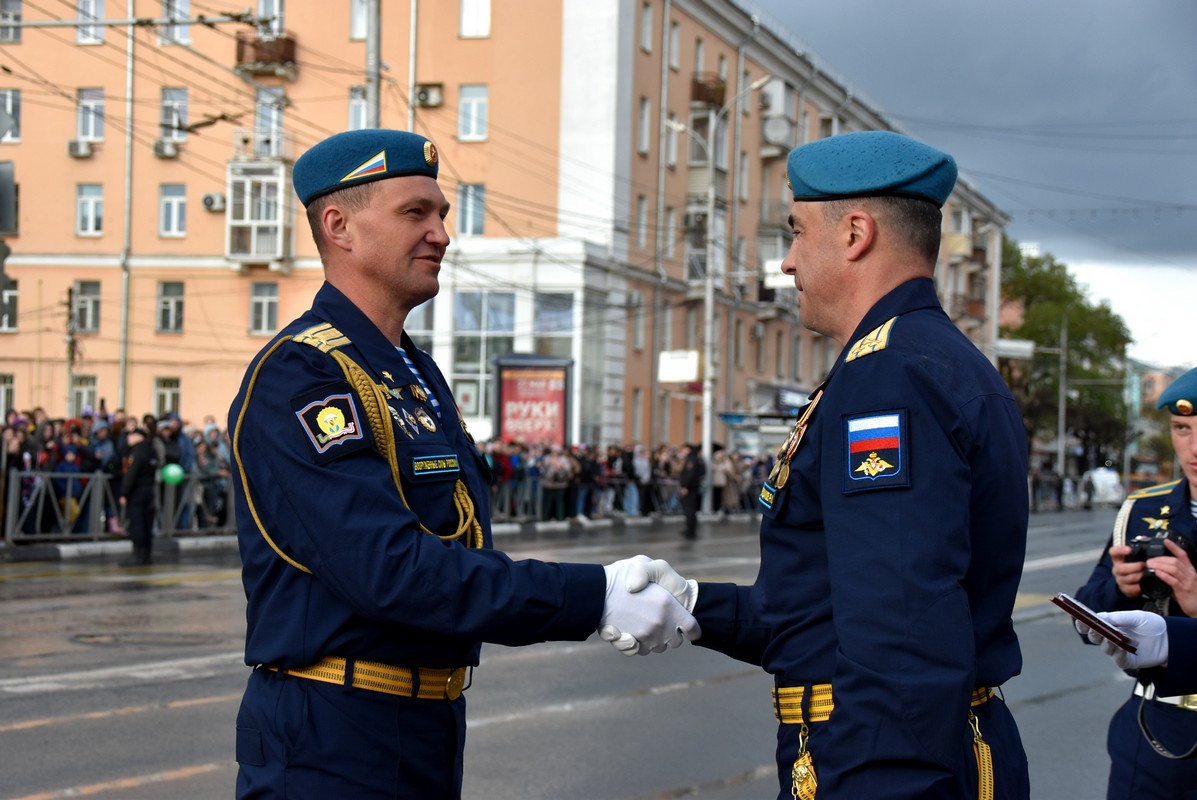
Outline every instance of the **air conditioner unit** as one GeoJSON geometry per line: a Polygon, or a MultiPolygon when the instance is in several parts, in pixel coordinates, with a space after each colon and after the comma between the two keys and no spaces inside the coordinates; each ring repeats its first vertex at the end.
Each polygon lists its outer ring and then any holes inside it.
{"type": "Polygon", "coordinates": [[[68,153],[71,157],[78,158],[90,158],[93,153],[92,145],[90,141],[82,140],[70,140],[68,143],[68,153]]]}
{"type": "Polygon", "coordinates": [[[213,192],[211,193],[205,193],[202,198],[203,207],[207,210],[213,212],[219,212],[224,210],[226,205],[225,194],[213,192]]]}
{"type": "Polygon", "coordinates": [[[179,153],[176,141],[165,139],[157,139],[153,145],[153,152],[156,157],[163,159],[172,159],[177,158],[179,153]]]}
{"type": "Polygon", "coordinates": [[[707,217],[707,213],[697,212],[689,212],[684,214],[683,219],[683,227],[687,230],[695,230],[705,228],[707,217]]]}
{"type": "Polygon", "coordinates": [[[443,84],[437,83],[429,83],[427,84],[417,84],[415,88],[414,101],[416,106],[420,107],[431,108],[438,107],[443,104],[443,84]]]}

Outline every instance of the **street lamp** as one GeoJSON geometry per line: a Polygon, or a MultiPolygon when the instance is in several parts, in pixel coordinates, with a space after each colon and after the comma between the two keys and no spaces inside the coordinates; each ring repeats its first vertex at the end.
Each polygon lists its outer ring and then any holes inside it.
{"type": "Polygon", "coordinates": [[[666,122],[672,127],[688,134],[702,146],[707,159],[709,179],[707,190],[706,226],[704,235],[705,257],[704,292],[704,347],[702,393],[702,456],[708,475],[703,494],[701,508],[704,513],[710,513],[712,506],[712,487],[708,472],[712,469],[715,371],[714,354],[717,342],[714,320],[715,316],[714,234],[716,195],[716,173],[714,149],[711,145],[722,120],[743,96],[759,90],[773,78],[766,73],[735,95],[718,111],[710,113],[706,139],[680,123],[666,122]]]}

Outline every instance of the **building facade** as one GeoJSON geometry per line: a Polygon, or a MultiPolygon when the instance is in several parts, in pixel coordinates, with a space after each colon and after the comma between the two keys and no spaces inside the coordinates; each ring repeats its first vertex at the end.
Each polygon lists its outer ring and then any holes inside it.
{"type": "MultiPolygon", "coordinates": [[[[12,57],[0,79],[0,166],[7,161],[17,203],[0,280],[0,403],[66,417],[91,409],[223,418],[248,360],[279,327],[306,308],[322,279],[320,262],[289,180],[293,159],[327,134],[372,125],[416,130],[438,144],[452,240],[441,273],[441,294],[408,318],[408,332],[442,364],[477,439],[494,436],[498,389],[493,359],[520,352],[570,360],[567,441],[597,444],[698,441],[710,414],[714,441],[752,448],[765,445],[754,427],[736,428],[736,415],[787,414],[816,385],[839,353],[835,344],[801,328],[793,285],[777,269],[788,245],[785,155],[795,145],[838,133],[895,126],[816,59],[782,26],[731,0],[563,0],[323,3],[316,0],[259,0],[253,14],[216,17],[187,0],[87,0],[74,20],[54,21],[38,5],[1,0],[0,59],[12,57]],[[708,372],[662,372],[662,359],[687,352],[708,372]],[[710,408],[703,408],[702,380],[710,377],[710,408]]],[[[944,209],[945,233],[937,279],[945,308],[985,353],[996,359],[1001,233],[1007,217],[963,179],[944,209]]]]}

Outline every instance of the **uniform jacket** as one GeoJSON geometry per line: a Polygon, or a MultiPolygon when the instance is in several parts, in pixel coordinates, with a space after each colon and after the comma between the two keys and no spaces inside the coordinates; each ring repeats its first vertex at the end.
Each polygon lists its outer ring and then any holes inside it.
{"type": "Polygon", "coordinates": [[[915,279],[895,288],[869,311],[829,373],[807,429],[795,452],[784,487],[768,484],[762,492],[761,567],[754,585],[701,584],[695,612],[704,633],[698,643],[762,665],[780,687],[832,683],[835,707],[830,720],[812,727],[810,745],[821,791],[835,797],[942,796],[941,779],[959,763],[971,692],[977,686],[998,686],[1021,671],[1021,656],[1011,617],[1025,553],[1027,521],[1026,440],[1020,410],[994,368],[943,312],[930,279],[915,279]],[[903,791],[886,784],[901,769],[903,791]]]}
{"type": "Polygon", "coordinates": [[[312,308],[288,326],[253,360],[230,411],[238,535],[248,602],[246,662],[299,669],[334,655],[413,667],[453,667],[477,665],[481,641],[520,645],[546,640],[583,640],[596,630],[602,609],[605,581],[601,566],[515,561],[492,548],[488,504],[488,471],[459,417],[450,389],[435,363],[404,335],[404,347],[440,404],[439,417],[396,348],[342,293],[326,282],[316,295],[312,308]],[[373,425],[334,357],[291,338],[324,322],[343,334],[336,349],[357,363],[386,395],[389,418],[373,425]],[[463,520],[460,487],[467,491],[482,533],[482,548],[469,548],[453,536],[463,520]],[[391,426],[400,475],[397,487],[376,424],[391,426]]]}
{"type": "MultiPolygon", "coordinates": [[[[1197,523],[1189,511],[1188,481],[1180,480],[1137,491],[1128,496],[1126,503],[1130,510],[1120,510],[1120,516],[1125,512],[1127,519],[1124,543],[1129,543],[1137,536],[1154,536],[1163,523],[1197,547],[1197,523]]],[[[1111,536],[1087,583],[1077,591],[1077,599],[1096,611],[1135,610],[1145,608],[1145,602],[1141,597],[1129,598],[1120,592],[1112,574],[1113,563],[1107,551],[1114,541],[1111,536]]],[[[1169,613],[1184,615],[1173,602],[1169,613]]]]}
{"type": "Polygon", "coordinates": [[[1197,619],[1185,617],[1171,616],[1166,621],[1169,644],[1169,666],[1144,671],[1145,675],[1154,681],[1158,696],[1170,696],[1197,693],[1197,619]]]}

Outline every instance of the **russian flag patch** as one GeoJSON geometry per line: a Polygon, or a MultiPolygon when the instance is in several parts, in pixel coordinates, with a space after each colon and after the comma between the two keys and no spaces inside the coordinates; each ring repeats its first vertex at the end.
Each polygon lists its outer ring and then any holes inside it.
{"type": "Polygon", "coordinates": [[[845,494],[874,489],[909,486],[907,420],[906,409],[846,417],[844,425],[845,437],[846,470],[843,490],[845,494]]]}
{"type": "Polygon", "coordinates": [[[386,151],[384,150],[366,161],[343,177],[340,182],[347,182],[365,177],[383,174],[387,173],[386,151]]]}

